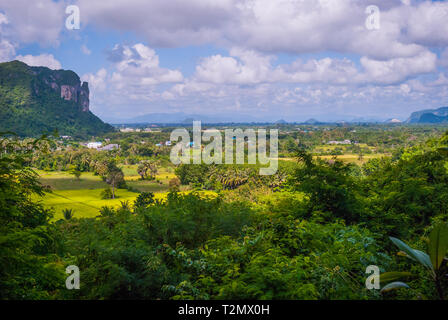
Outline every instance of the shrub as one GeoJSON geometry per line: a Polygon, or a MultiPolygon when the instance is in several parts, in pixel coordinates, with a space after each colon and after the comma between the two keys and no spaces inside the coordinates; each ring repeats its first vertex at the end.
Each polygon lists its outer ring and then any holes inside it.
{"type": "Polygon", "coordinates": [[[112,199],[113,197],[112,190],[109,188],[105,188],[101,193],[101,199],[112,199]]]}
{"type": "Polygon", "coordinates": [[[114,207],[104,206],[99,209],[100,215],[100,217],[110,217],[114,215],[115,214],[115,210],[112,208],[114,207]]]}
{"type": "Polygon", "coordinates": [[[144,192],[140,194],[139,195],[134,202],[134,207],[137,208],[145,208],[154,203],[154,193],[150,192],[144,192]]]}
{"type": "Polygon", "coordinates": [[[179,188],[181,184],[180,179],[176,177],[175,177],[170,180],[169,181],[169,187],[172,188],[179,188]]]}

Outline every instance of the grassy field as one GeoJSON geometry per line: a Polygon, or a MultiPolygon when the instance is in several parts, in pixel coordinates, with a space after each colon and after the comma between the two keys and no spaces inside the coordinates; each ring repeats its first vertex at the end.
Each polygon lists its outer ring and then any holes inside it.
{"type": "MultiPolygon", "coordinates": [[[[77,179],[72,175],[67,172],[48,172],[40,170],[36,170],[39,174],[41,183],[49,186],[54,190],[67,190],[90,189],[88,190],[97,189],[104,189],[109,186],[100,177],[88,172],[81,175],[80,179],[77,179]]],[[[169,190],[169,180],[175,177],[175,174],[164,169],[160,170],[158,175],[156,177],[156,181],[144,181],[140,180],[140,176],[136,173],[136,167],[132,169],[132,166],[124,166],[123,170],[127,184],[131,187],[136,189],[141,192],[161,192],[169,190]]]]}
{"type": "MultiPolygon", "coordinates": [[[[62,210],[68,208],[74,210],[74,217],[96,217],[99,213],[99,209],[104,206],[118,207],[120,205],[120,201],[134,201],[138,194],[134,192],[129,192],[128,190],[118,189],[116,193],[118,198],[114,199],[107,199],[105,200],[101,199],[101,193],[102,189],[80,189],[76,190],[57,190],[47,194],[42,200],[45,207],[54,209],[55,215],[54,219],[57,220],[63,218],[62,214],[62,210]]],[[[160,198],[163,194],[158,194],[155,196],[160,198]]]]}
{"type": "Polygon", "coordinates": [[[79,179],[77,179],[72,175],[66,172],[47,172],[39,170],[36,170],[40,176],[40,180],[42,184],[50,186],[53,190],[62,190],[85,189],[102,189],[107,188],[108,185],[98,176],[96,176],[92,173],[83,173],[79,179]]]}
{"type": "MultiPolygon", "coordinates": [[[[64,209],[74,209],[74,218],[86,217],[91,218],[99,215],[99,209],[104,206],[108,206],[116,208],[120,206],[121,201],[129,201],[131,205],[138,195],[140,193],[133,192],[123,189],[118,189],[116,192],[117,199],[101,199],[101,193],[102,189],[80,189],[76,190],[59,190],[48,193],[40,200],[46,208],[53,208],[55,215],[53,220],[58,220],[63,218],[62,211],[64,209]]],[[[160,192],[155,194],[155,198],[164,200],[169,192],[160,192]]],[[[216,193],[209,191],[201,191],[200,194],[204,196],[214,196],[216,193]]]]}
{"type": "MultiPolygon", "coordinates": [[[[137,170],[138,165],[125,165],[121,167],[121,168],[125,176],[125,180],[128,181],[133,181],[138,180],[140,179],[140,175],[138,175],[137,170]]],[[[170,180],[177,176],[174,174],[174,170],[171,168],[160,168],[158,173],[156,177],[156,179],[163,183],[164,183],[168,184],[169,180],[170,180]]]]}
{"type": "Polygon", "coordinates": [[[371,159],[385,157],[391,155],[383,154],[374,154],[364,155],[362,160],[359,160],[359,155],[355,154],[343,154],[345,155],[331,156],[332,155],[324,156],[318,156],[318,158],[326,160],[330,160],[334,158],[336,158],[341,161],[348,163],[355,163],[359,165],[361,165],[365,163],[371,159]]]}
{"type": "MultiPolygon", "coordinates": [[[[52,192],[47,194],[41,200],[45,207],[54,209],[55,215],[54,220],[63,219],[62,210],[68,208],[74,210],[74,217],[95,217],[99,215],[99,209],[104,206],[120,207],[121,201],[128,201],[132,204],[140,192],[154,192],[157,199],[164,199],[169,189],[169,182],[175,175],[172,168],[162,168],[160,169],[155,181],[140,180],[140,176],[137,173],[137,165],[126,165],[122,167],[127,185],[135,192],[124,189],[119,189],[116,191],[117,199],[101,199],[101,192],[109,186],[98,176],[96,176],[92,173],[83,173],[79,180],[67,172],[48,172],[37,170],[39,174],[42,183],[51,187],[52,192]]],[[[356,163],[360,165],[373,158],[377,158],[388,155],[382,154],[375,154],[365,155],[362,162],[357,154],[345,154],[338,156],[319,156],[319,158],[329,160],[335,157],[345,162],[356,163]]],[[[294,161],[294,158],[280,158],[281,161],[294,161]]],[[[188,192],[185,186],[180,191],[188,192]]]]}
{"type": "MultiPolygon", "coordinates": [[[[79,180],[67,172],[48,172],[40,170],[36,170],[40,177],[42,184],[50,186],[52,191],[40,199],[45,207],[54,209],[55,215],[54,219],[57,220],[63,218],[61,210],[69,208],[74,210],[74,217],[96,217],[99,213],[99,209],[104,206],[118,207],[122,201],[128,201],[131,203],[135,200],[139,193],[123,189],[116,190],[117,199],[101,199],[101,192],[109,186],[99,177],[90,172],[82,174],[79,180]]],[[[155,192],[155,199],[165,199],[169,188],[168,182],[175,176],[172,169],[168,169],[162,168],[156,178],[157,181],[142,181],[136,170],[137,166],[123,166],[122,170],[124,172],[127,185],[133,189],[140,192],[155,192]]],[[[181,190],[186,191],[183,187],[181,190]]]]}
{"type": "MultiPolygon", "coordinates": [[[[388,154],[372,154],[364,155],[362,160],[359,160],[359,155],[357,154],[344,154],[342,155],[335,156],[331,155],[319,156],[314,156],[314,158],[319,158],[325,160],[330,160],[334,158],[336,158],[341,161],[348,163],[356,163],[357,165],[361,165],[365,163],[371,159],[385,157],[391,156],[388,154]]],[[[279,161],[295,161],[295,158],[278,158],[279,161]]]]}

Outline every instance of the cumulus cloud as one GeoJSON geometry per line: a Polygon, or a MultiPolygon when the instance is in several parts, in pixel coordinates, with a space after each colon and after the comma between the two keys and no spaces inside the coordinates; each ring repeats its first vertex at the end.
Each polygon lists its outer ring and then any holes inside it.
{"type": "Polygon", "coordinates": [[[151,45],[174,47],[181,45],[191,45],[212,42],[220,37],[220,31],[235,15],[237,0],[194,0],[186,1],[180,0],[164,1],[150,0],[146,1],[134,0],[125,1],[121,0],[98,1],[84,0],[79,0],[78,3],[84,19],[89,23],[96,24],[114,30],[132,31],[144,36],[151,45]]]}
{"type": "Polygon", "coordinates": [[[229,58],[221,55],[216,55],[204,58],[196,68],[196,72],[195,76],[197,80],[203,82],[222,83],[245,84],[253,84],[267,81],[269,76],[272,76],[272,71],[273,73],[271,62],[274,58],[271,56],[265,56],[254,51],[250,51],[238,49],[231,49],[229,58]]]}
{"type": "Polygon", "coordinates": [[[366,74],[361,76],[362,81],[368,82],[385,83],[396,83],[404,80],[409,77],[432,72],[436,70],[437,58],[436,54],[429,51],[425,51],[413,57],[397,58],[384,61],[371,60],[371,59],[365,57],[361,58],[361,65],[366,69],[366,74]]]}
{"type": "Polygon", "coordinates": [[[163,68],[159,66],[159,60],[158,56],[153,49],[142,44],[139,43],[131,46],[116,45],[109,54],[111,61],[115,62],[116,71],[112,75],[112,81],[119,85],[126,83],[131,83],[138,86],[153,85],[163,83],[181,82],[183,78],[181,71],[163,68]]]}
{"type": "Polygon", "coordinates": [[[141,43],[133,45],[127,45],[117,44],[107,53],[109,61],[113,63],[110,72],[103,68],[97,72],[85,74],[82,79],[88,82],[92,90],[92,105],[94,110],[97,105],[107,104],[108,108],[123,112],[123,106],[128,106],[131,101],[134,108],[152,101],[159,99],[169,99],[170,95],[168,92],[164,94],[157,90],[158,85],[166,85],[183,82],[184,78],[180,71],[161,67],[158,56],[153,49],[141,43]]]}
{"type": "Polygon", "coordinates": [[[100,92],[105,90],[106,89],[107,71],[105,68],[101,68],[96,74],[90,73],[86,74],[81,77],[82,81],[88,82],[89,84],[89,88],[91,92],[100,92]]]}
{"type": "Polygon", "coordinates": [[[426,46],[448,46],[448,25],[447,21],[448,17],[448,4],[443,2],[432,2],[426,1],[415,7],[411,8],[406,23],[406,35],[409,40],[426,46]]]}
{"type": "MultiPolygon", "coordinates": [[[[61,28],[62,30],[64,15],[60,13],[63,12],[63,3],[59,3],[49,0],[43,0],[30,2],[25,0],[18,0],[14,1],[0,0],[0,61],[8,61],[13,59],[16,53],[16,48],[20,45],[26,43],[38,43],[42,45],[58,44],[61,28]]],[[[52,69],[61,69],[61,64],[50,54],[42,54],[37,56],[27,55],[20,55],[14,58],[33,66],[46,66],[52,69]]]]}
{"type": "Polygon", "coordinates": [[[271,53],[285,52],[296,53],[331,51],[355,53],[375,59],[380,59],[413,56],[424,50],[425,45],[448,46],[448,26],[446,22],[448,15],[448,3],[438,2],[418,2],[414,5],[410,2],[404,2],[397,0],[340,0],[336,1],[318,0],[313,1],[291,0],[242,0],[223,0],[161,1],[117,0],[92,2],[85,0],[78,1],[85,18],[90,23],[113,29],[134,31],[145,37],[151,45],[179,47],[179,46],[212,43],[233,47],[238,47],[271,53]],[[367,30],[365,26],[366,15],[365,10],[367,5],[377,4],[381,10],[381,19],[380,30],[367,30]]]}
{"type": "Polygon", "coordinates": [[[7,25],[9,22],[6,16],[0,12],[0,62],[9,61],[15,54],[15,48],[13,44],[6,39],[2,37],[4,25],[7,25]]]}
{"type": "Polygon", "coordinates": [[[43,54],[35,56],[31,55],[27,55],[23,56],[22,55],[18,55],[15,59],[23,62],[31,66],[43,66],[47,67],[51,69],[58,70],[62,68],[61,63],[57,60],[56,60],[52,54],[43,54]]]}
{"type": "Polygon", "coordinates": [[[290,64],[285,64],[275,67],[271,64],[275,57],[260,54],[253,51],[247,51],[239,49],[232,49],[229,57],[218,55],[204,58],[196,68],[194,80],[200,82],[210,82],[216,84],[234,84],[247,85],[261,83],[308,83],[349,84],[364,84],[368,83],[387,84],[397,83],[418,75],[432,72],[436,70],[437,55],[429,51],[423,51],[415,56],[389,59],[390,60],[376,60],[361,56],[360,62],[361,68],[357,67],[353,61],[346,58],[340,59],[328,58],[303,60],[299,59],[290,64]]]}
{"type": "MultiPolygon", "coordinates": [[[[101,103],[106,106],[137,105],[168,106],[193,110],[215,105],[226,110],[235,110],[236,106],[250,110],[268,112],[268,108],[287,112],[303,106],[318,105],[325,109],[325,105],[342,107],[343,103],[354,106],[382,103],[392,105],[393,97],[399,102],[400,97],[423,104],[442,100],[447,91],[445,67],[448,67],[448,3],[439,1],[381,0],[219,0],[164,1],[156,0],[115,0],[103,1],[77,0],[74,4],[80,5],[82,26],[100,27],[112,31],[130,31],[144,42],[131,45],[118,44],[107,53],[110,67],[83,75],[83,79],[89,82],[92,92],[93,105],[101,103]],[[204,56],[199,59],[193,74],[187,78],[178,70],[162,66],[154,47],[182,47],[211,44],[230,52],[204,56]],[[365,23],[367,16],[365,10],[368,5],[377,5],[381,11],[380,30],[366,30],[365,23]],[[296,56],[295,61],[278,64],[278,55],[284,53],[296,56]],[[442,50],[439,60],[433,52],[442,50]],[[422,80],[419,76],[429,74],[428,79],[422,80]]],[[[0,0],[0,60],[6,61],[14,57],[22,44],[37,43],[43,46],[58,45],[63,34],[66,3],[62,1],[42,0],[33,2],[0,0]]],[[[26,63],[60,68],[60,63],[50,55],[45,54],[38,56],[18,56],[26,63]]],[[[89,55],[91,50],[84,45],[79,47],[82,53],[89,55]]]]}
{"type": "Polygon", "coordinates": [[[15,54],[15,48],[9,41],[2,39],[0,41],[0,62],[10,61],[14,56],[15,54]]]}
{"type": "Polygon", "coordinates": [[[42,45],[51,45],[59,43],[59,36],[64,26],[65,12],[64,2],[57,2],[50,0],[29,1],[27,0],[0,0],[0,9],[7,18],[9,23],[3,30],[3,35],[12,41],[19,43],[38,43],[42,45]]]}

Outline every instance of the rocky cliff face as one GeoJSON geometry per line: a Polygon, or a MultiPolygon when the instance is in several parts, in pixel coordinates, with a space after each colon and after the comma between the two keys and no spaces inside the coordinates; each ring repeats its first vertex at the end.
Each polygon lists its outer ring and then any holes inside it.
{"type": "MultiPolygon", "coordinates": [[[[68,85],[61,85],[60,90],[60,94],[62,99],[69,101],[73,101],[79,104],[84,112],[89,111],[89,91],[87,82],[83,82],[81,86],[78,85],[74,86],[68,85]]],[[[52,89],[58,85],[54,86],[52,84],[52,89]]]]}
{"type": "MultiPolygon", "coordinates": [[[[89,111],[89,90],[87,82],[81,82],[78,76],[73,71],[59,70],[51,70],[41,67],[31,67],[35,75],[41,78],[43,82],[47,84],[51,89],[59,94],[61,98],[67,101],[73,101],[85,112],[89,111]]],[[[35,93],[39,94],[39,89],[35,88],[35,93]]]]}

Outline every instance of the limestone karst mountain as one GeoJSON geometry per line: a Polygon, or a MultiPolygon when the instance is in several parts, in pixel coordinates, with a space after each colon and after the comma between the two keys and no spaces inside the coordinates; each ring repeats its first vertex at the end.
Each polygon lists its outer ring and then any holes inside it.
{"type": "Polygon", "coordinates": [[[430,109],[419,111],[412,113],[410,117],[407,121],[407,123],[448,123],[448,107],[440,107],[442,108],[434,109],[430,109]]]}
{"type": "Polygon", "coordinates": [[[10,131],[22,136],[37,136],[43,133],[51,133],[57,130],[59,134],[79,137],[100,134],[113,130],[112,126],[103,122],[89,110],[89,88],[86,82],[81,83],[79,76],[74,71],[64,70],[54,70],[44,67],[31,67],[20,61],[13,61],[0,64],[0,132],[10,131]]]}

